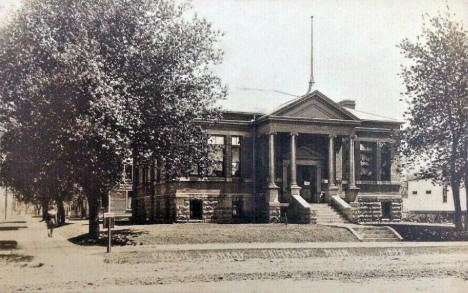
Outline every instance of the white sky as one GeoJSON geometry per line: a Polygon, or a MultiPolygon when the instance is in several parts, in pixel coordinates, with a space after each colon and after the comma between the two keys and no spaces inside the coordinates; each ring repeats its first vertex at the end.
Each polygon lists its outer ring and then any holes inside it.
{"type": "MultiPolygon", "coordinates": [[[[194,10],[200,15],[205,17],[225,33],[220,45],[225,52],[225,61],[216,70],[230,89],[230,98],[227,104],[244,103],[255,103],[255,97],[247,99],[243,98],[246,92],[238,88],[251,88],[274,89],[299,95],[304,94],[307,89],[310,72],[310,16],[314,15],[314,68],[316,84],[315,88],[336,101],[346,98],[355,99],[357,103],[357,109],[390,117],[401,119],[405,104],[398,101],[403,88],[399,77],[400,65],[404,61],[396,45],[405,37],[413,38],[420,33],[423,13],[434,15],[439,11],[444,11],[447,2],[460,21],[464,21],[464,26],[468,28],[468,0],[413,0],[409,1],[399,0],[193,0],[194,10]]],[[[9,14],[8,7],[18,0],[0,0],[0,20],[9,14]]]]}

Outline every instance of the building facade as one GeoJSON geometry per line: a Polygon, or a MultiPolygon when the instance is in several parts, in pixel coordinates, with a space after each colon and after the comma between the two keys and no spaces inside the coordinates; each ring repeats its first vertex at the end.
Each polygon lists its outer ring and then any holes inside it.
{"type": "MultiPolygon", "coordinates": [[[[454,205],[452,191],[449,185],[437,184],[428,179],[420,179],[417,178],[406,181],[407,186],[406,191],[403,195],[404,219],[409,221],[441,223],[446,222],[453,223],[454,209],[454,205]]],[[[460,187],[460,198],[461,208],[463,212],[466,211],[466,192],[463,186],[460,187]]]]}
{"type": "Polygon", "coordinates": [[[342,203],[336,208],[345,208],[350,221],[360,223],[401,220],[400,176],[398,170],[399,159],[394,136],[399,130],[401,122],[355,110],[355,102],[348,100],[335,102],[317,90],[303,96],[291,99],[277,106],[272,101],[278,102],[278,99],[266,99],[265,104],[273,108],[262,113],[256,111],[226,111],[222,120],[214,124],[201,121],[210,136],[209,143],[216,146],[211,155],[216,162],[209,171],[210,176],[204,177],[194,175],[169,181],[164,178],[164,172],[151,167],[136,166],[135,176],[137,189],[132,206],[133,218],[139,222],[171,223],[176,222],[209,222],[226,223],[249,222],[278,222],[287,217],[289,222],[315,223],[314,204],[342,203]]]}

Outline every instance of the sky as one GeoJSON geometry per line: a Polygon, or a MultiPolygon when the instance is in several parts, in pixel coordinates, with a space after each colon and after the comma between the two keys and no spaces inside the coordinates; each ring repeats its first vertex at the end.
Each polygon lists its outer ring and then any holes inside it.
{"type": "MultiPolygon", "coordinates": [[[[244,89],[271,89],[297,95],[306,94],[310,73],[310,16],[314,15],[314,64],[315,88],[334,100],[351,99],[356,100],[356,109],[401,120],[406,105],[399,101],[404,88],[398,75],[401,64],[405,62],[397,46],[403,38],[407,37],[413,40],[421,32],[422,22],[422,14],[436,15],[439,11],[445,11],[447,3],[458,20],[468,27],[468,0],[413,0],[409,1],[391,0],[194,0],[192,4],[195,12],[211,21],[215,27],[226,33],[219,44],[225,53],[224,63],[214,69],[229,88],[229,98],[222,104],[229,108],[245,108],[244,106],[265,103],[264,99],[255,99],[260,92],[244,89]]],[[[17,0],[0,0],[0,19],[4,19],[16,5],[17,0]]],[[[273,94],[266,102],[277,103],[280,98],[273,94]]]]}

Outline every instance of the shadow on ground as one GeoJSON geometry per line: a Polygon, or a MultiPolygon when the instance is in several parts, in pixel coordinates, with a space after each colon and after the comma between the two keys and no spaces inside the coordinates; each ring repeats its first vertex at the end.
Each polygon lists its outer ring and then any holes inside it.
{"type": "Polygon", "coordinates": [[[0,224],[15,224],[22,223],[26,223],[26,221],[3,221],[5,222],[0,222],[0,224]]]}
{"type": "Polygon", "coordinates": [[[8,226],[4,227],[0,227],[0,231],[9,231],[18,230],[22,228],[27,228],[27,226],[8,226]]]}
{"type": "Polygon", "coordinates": [[[4,249],[8,250],[12,249],[16,249],[18,246],[18,245],[17,241],[13,240],[0,240],[0,250],[4,249]]]}
{"type": "Polygon", "coordinates": [[[0,262],[12,263],[13,262],[31,262],[34,257],[33,256],[17,254],[0,254],[0,262]]]}
{"type": "MultiPolygon", "coordinates": [[[[148,234],[148,231],[136,231],[128,229],[122,229],[118,230],[112,231],[112,245],[120,246],[137,245],[143,244],[138,242],[135,239],[142,235],[148,234]]],[[[99,239],[97,240],[90,238],[87,233],[74,237],[68,239],[68,241],[78,245],[89,246],[107,246],[107,231],[101,231],[99,239]]]]}

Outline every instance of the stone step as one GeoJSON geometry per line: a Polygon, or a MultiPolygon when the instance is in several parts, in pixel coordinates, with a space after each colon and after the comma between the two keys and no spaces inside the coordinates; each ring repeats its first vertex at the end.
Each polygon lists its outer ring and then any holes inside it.
{"type": "Polygon", "coordinates": [[[400,241],[400,239],[395,235],[393,231],[392,231],[386,227],[370,226],[362,226],[360,227],[353,227],[353,230],[361,237],[362,241],[369,242],[377,242],[392,241],[390,242],[396,241],[400,241]]]}
{"type": "Polygon", "coordinates": [[[362,230],[358,228],[355,228],[355,230],[359,233],[365,233],[363,234],[370,233],[374,233],[385,234],[387,233],[393,235],[393,233],[389,230],[378,230],[366,229],[362,230]]]}
{"type": "Polygon", "coordinates": [[[316,214],[317,217],[342,217],[341,215],[337,214],[316,214]]]}
{"type": "Polygon", "coordinates": [[[383,238],[377,237],[379,238],[363,238],[362,242],[396,242],[400,240],[397,238],[383,238]]]}

